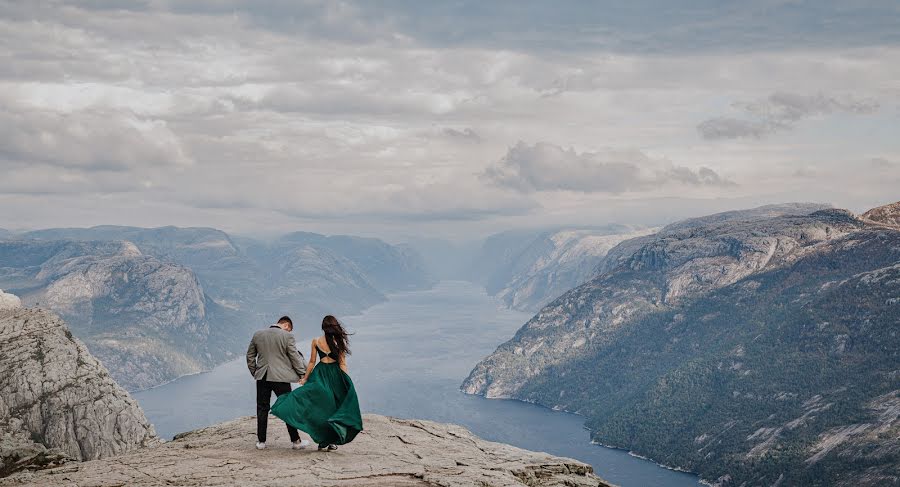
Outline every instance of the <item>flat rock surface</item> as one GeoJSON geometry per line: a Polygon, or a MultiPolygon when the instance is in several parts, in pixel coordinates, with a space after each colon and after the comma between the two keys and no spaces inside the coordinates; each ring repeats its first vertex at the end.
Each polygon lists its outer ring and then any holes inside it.
{"type": "Polygon", "coordinates": [[[564,486],[610,486],[593,474],[591,467],[578,461],[524,450],[507,445],[482,440],[460,426],[415,420],[404,420],[375,415],[364,415],[364,430],[353,443],[342,446],[335,452],[319,452],[313,447],[303,450],[292,450],[283,423],[270,417],[268,449],[255,450],[255,417],[245,417],[181,435],[173,441],[127,453],[113,458],[70,464],[57,468],[35,472],[22,472],[0,481],[0,486],[26,485],[45,486],[148,486],[152,485],[215,486],[221,485],[312,486],[564,486]]]}

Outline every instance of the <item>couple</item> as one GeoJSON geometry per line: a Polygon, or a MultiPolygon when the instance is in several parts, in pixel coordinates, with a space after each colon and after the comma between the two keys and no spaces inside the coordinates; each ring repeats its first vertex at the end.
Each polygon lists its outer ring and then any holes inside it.
{"type": "Polygon", "coordinates": [[[255,333],[247,350],[247,366],[256,380],[257,400],[257,449],[265,449],[268,414],[272,391],[277,397],[275,404],[271,406],[272,413],[286,422],[293,449],[303,449],[310,445],[308,441],[300,439],[298,429],[306,432],[318,444],[319,450],[332,451],[339,445],[349,443],[363,428],[358,401],[352,381],[347,374],[345,357],[350,354],[347,334],[340,322],[334,316],[327,315],[322,322],[323,335],[312,340],[308,373],[302,354],[296,348],[291,318],[284,316],[277,323],[255,333]],[[296,381],[302,386],[292,391],[290,385],[296,381]]]}

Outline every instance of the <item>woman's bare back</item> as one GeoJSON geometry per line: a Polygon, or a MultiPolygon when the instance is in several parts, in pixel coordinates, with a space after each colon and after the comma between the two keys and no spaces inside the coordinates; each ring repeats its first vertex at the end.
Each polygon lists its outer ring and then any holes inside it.
{"type": "Polygon", "coordinates": [[[313,340],[313,346],[325,354],[326,356],[319,359],[322,363],[333,363],[337,361],[331,357],[331,351],[326,339],[324,335],[319,337],[318,337],[313,340]]]}

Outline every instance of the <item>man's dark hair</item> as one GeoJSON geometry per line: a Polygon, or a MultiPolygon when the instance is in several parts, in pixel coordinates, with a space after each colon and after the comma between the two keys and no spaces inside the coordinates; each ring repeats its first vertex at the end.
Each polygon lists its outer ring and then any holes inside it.
{"type": "Polygon", "coordinates": [[[293,324],[291,319],[287,316],[283,316],[276,322],[279,324],[285,323],[289,324],[289,325],[291,329],[293,328],[293,324]]]}

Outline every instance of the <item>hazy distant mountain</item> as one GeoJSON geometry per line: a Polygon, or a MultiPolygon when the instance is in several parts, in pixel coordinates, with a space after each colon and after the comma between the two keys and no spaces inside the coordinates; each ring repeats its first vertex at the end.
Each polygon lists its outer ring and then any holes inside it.
{"type": "Polygon", "coordinates": [[[475,267],[488,293],[498,297],[509,307],[521,310],[536,310],[558,296],[592,277],[595,269],[602,261],[608,251],[621,241],[647,234],[651,231],[622,225],[611,225],[606,227],[573,229],[561,229],[537,232],[506,232],[489,237],[483,245],[475,267]]]}
{"type": "Polygon", "coordinates": [[[239,319],[207,297],[197,278],[189,268],[145,255],[132,243],[119,241],[17,240],[0,241],[0,285],[17,295],[28,305],[40,305],[58,313],[71,323],[71,329],[109,369],[118,382],[130,390],[150,387],[186,374],[203,371],[232,356],[241,337],[239,319]]]}
{"type": "Polygon", "coordinates": [[[0,239],[6,238],[12,235],[12,234],[13,233],[8,230],[1,228],[0,229],[0,239]]]}
{"type": "Polygon", "coordinates": [[[313,233],[297,232],[282,237],[271,246],[276,253],[281,249],[307,246],[327,250],[349,260],[365,274],[375,288],[383,292],[426,288],[432,285],[433,281],[428,275],[421,257],[413,249],[403,245],[390,245],[378,239],[339,235],[335,236],[325,236],[313,233]]]}
{"type": "Polygon", "coordinates": [[[206,293],[218,304],[236,311],[257,326],[267,319],[290,312],[307,320],[319,319],[326,313],[343,314],[354,313],[385,299],[384,294],[399,290],[429,287],[432,282],[425,269],[420,256],[406,247],[390,245],[377,239],[345,236],[328,236],[303,232],[292,233],[270,243],[248,238],[234,238],[219,230],[208,228],[180,228],[176,227],[146,228],[111,226],[89,228],[51,229],[25,233],[21,238],[98,240],[126,240],[134,243],[143,253],[186,266],[196,273],[206,293]]]}
{"type": "MultiPolygon", "coordinates": [[[[473,370],[463,387],[468,392],[494,397],[511,397],[584,414],[597,442],[630,449],[663,463],[694,471],[721,486],[758,485],[890,485],[900,478],[900,253],[900,230],[831,208],[809,214],[745,218],[746,214],[717,215],[672,225],[653,236],[626,242],[609,253],[617,264],[551,303],[473,370]]],[[[899,215],[891,207],[866,213],[886,222],[899,215]]]]}
{"type": "Polygon", "coordinates": [[[428,273],[438,279],[451,280],[471,280],[473,272],[472,265],[481,248],[481,242],[477,241],[455,242],[437,238],[413,238],[409,240],[409,245],[421,256],[428,273]]]}

